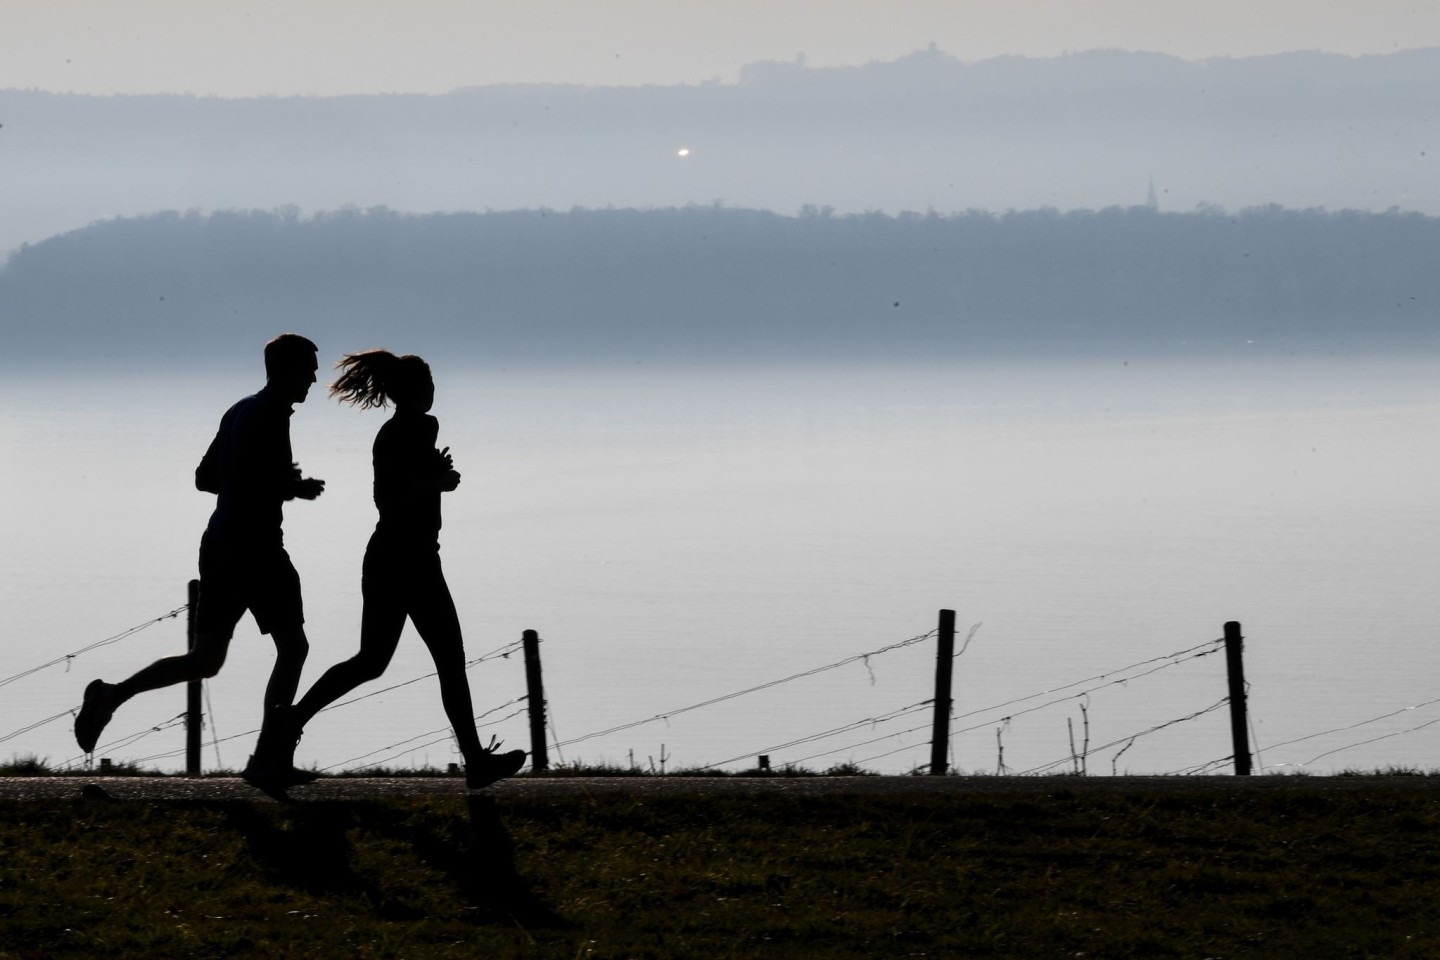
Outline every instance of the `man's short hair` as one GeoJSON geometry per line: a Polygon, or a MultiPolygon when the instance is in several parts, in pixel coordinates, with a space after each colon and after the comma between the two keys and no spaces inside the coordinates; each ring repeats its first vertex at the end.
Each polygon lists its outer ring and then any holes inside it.
{"type": "Polygon", "coordinates": [[[306,337],[292,333],[285,333],[274,338],[265,345],[264,358],[267,377],[272,377],[301,366],[308,368],[318,353],[318,346],[306,337]]]}

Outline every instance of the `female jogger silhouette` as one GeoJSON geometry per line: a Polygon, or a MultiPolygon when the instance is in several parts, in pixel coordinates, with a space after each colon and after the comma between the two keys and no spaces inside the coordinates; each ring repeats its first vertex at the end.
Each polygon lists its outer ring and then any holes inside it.
{"type": "Polygon", "coordinates": [[[340,401],[364,409],[394,404],[394,414],[380,429],[373,444],[374,500],[380,516],[364,557],[362,583],[363,609],[359,652],[328,669],[289,712],[287,730],[278,749],[291,751],[307,723],[321,710],[363,683],[381,677],[394,653],[408,616],[433,657],[439,679],[442,702],[465,762],[467,787],[476,790],[516,773],[526,760],[524,750],[497,753],[482,746],[476,731],[458,615],[441,567],[438,538],[441,522],[441,494],[455,490],[461,481],[447,449],[437,449],[438,420],[429,414],[435,396],[430,367],[420,357],[378,349],[345,355],[337,365],[341,372],[329,392],[340,401]]]}

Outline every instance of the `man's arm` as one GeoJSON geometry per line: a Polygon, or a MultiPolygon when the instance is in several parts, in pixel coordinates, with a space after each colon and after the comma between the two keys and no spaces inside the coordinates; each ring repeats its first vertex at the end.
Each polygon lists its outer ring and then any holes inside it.
{"type": "Polygon", "coordinates": [[[319,479],[302,477],[298,462],[292,465],[293,471],[290,492],[286,499],[298,498],[305,500],[314,500],[323,493],[325,486],[325,481],[319,479]]]}
{"type": "Polygon", "coordinates": [[[219,472],[217,446],[219,442],[219,435],[213,440],[196,469],[195,474],[195,484],[197,489],[201,491],[216,494],[220,492],[219,472]]]}

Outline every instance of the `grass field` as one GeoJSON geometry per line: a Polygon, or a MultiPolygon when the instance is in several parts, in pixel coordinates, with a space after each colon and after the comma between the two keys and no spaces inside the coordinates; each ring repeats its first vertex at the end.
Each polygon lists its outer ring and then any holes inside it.
{"type": "Polygon", "coordinates": [[[298,957],[777,958],[969,957],[1440,958],[1440,790],[1331,790],[1300,785],[1284,790],[1069,790],[1059,778],[1053,789],[1008,793],[787,796],[670,795],[514,796],[330,802],[74,800],[0,803],[0,957],[298,957]]]}

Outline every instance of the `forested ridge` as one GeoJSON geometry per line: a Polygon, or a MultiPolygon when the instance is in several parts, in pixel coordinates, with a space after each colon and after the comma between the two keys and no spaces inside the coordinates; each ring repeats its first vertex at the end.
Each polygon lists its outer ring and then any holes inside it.
{"type": "Polygon", "coordinates": [[[159,214],[101,222],[16,251],[0,273],[0,312],[7,318],[8,360],[27,364],[61,356],[76,360],[134,354],[191,362],[253,347],[256,340],[289,328],[347,346],[382,343],[498,362],[565,362],[595,358],[667,361],[897,358],[982,354],[1156,353],[1238,349],[1404,349],[1434,344],[1440,293],[1440,220],[1418,214],[1259,208],[1236,212],[1163,213],[1143,207],[1072,211],[838,216],[815,208],[796,216],[718,206],[657,209],[554,210],[416,215],[349,209],[307,217],[293,210],[159,214]]]}

